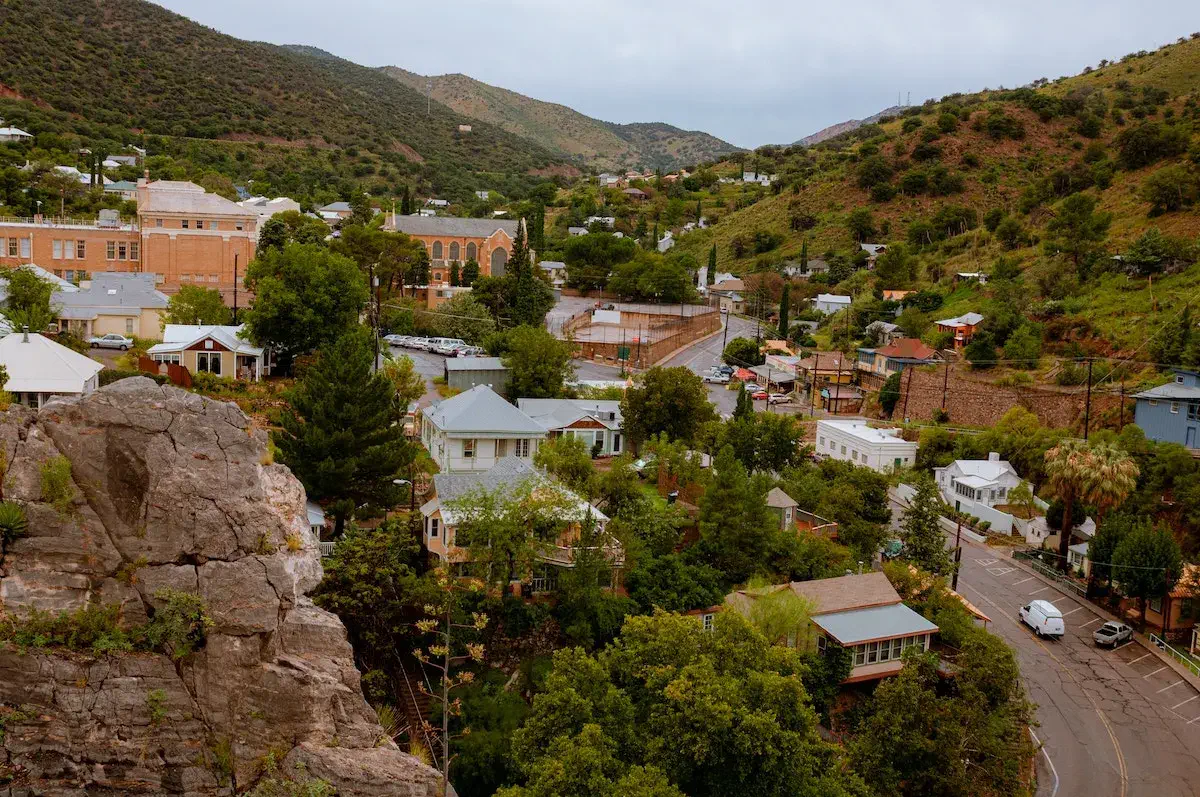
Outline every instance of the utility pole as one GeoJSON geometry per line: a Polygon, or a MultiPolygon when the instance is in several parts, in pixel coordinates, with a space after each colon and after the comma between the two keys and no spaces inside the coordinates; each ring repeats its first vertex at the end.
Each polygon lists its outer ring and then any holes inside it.
{"type": "Polygon", "coordinates": [[[948,377],[950,365],[949,357],[946,360],[946,366],[944,370],[944,377],[943,392],[941,404],[941,408],[943,412],[945,411],[948,388],[948,377]]]}
{"type": "MultiPolygon", "coordinates": [[[[719,311],[719,315],[724,315],[723,320],[724,328],[722,344],[722,355],[726,346],[730,322],[730,313],[721,314],[719,311]]],[[[720,311],[720,305],[718,300],[718,308],[720,311]]]]}
{"type": "Polygon", "coordinates": [[[767,411],[772,413],[771,390],[771,368],[768,364],[767,369],[767,383],[766,387],[767,395],[767,411]]]}
{"type": "Polygon", "coordinates": [[[952,590],[957,592],[959,566],[961,559],[961,530],[962,526],[961,517],[960,515],[957,521],[955,544],[955,569],[952,578],[952,590]]]}
{"type": "Polygon", "coordinates": [[[1088,362],[1087,387],[1085,406],[1085,421],[1084,438],[1086,443],[1089,437],[1090,415],[1090,407],[1092,383],[1092,376],[1093,360],[1089,357],[1088,362]]]}
{"type": "Polygon", "coordinates": [[[235,252],[234,263],[234,282],[233,325],[237,326],[238,306],[238,278],[239,265],[238,261],[239,255],[235,252]]]}
{"type": "Polygon", "coordinates": [[[817,374],[819,366],[819,352],[814,352],[814,366],[812,376],[812,383],[810,391],[810,417],[815,417],[815,399],[817,388],[817,374]]]}
{"type": "Polygon", "coordinates": [[[843,354],[839,352],[837,356],[837,370],[836,381],[831,391],[831,400],[835,394],[836,396],[833,413],[836,417],[837,413],[837,404],[842,399],[841,392],[841,384],[840,380],[842,365],[843,354]]]}

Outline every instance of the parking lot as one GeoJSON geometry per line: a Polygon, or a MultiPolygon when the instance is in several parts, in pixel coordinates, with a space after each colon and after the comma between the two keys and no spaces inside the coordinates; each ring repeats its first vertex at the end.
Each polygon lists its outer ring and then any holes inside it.
{"type": "Polygon", "coordinates": [[[1151,795],[1195,795],[1200,778],[1200,693],[1160,658],[1136,641],[1111,649],[1095,647],[1091,634],[1106,620],[1081,599],[1068,596],[985,545],[965,540],[958,591],[992,618],[990,629],[1015,648],[1030,699],[1038,704],[1036,736],[1044,745],[1045,753],[1039,757],[1039,795],[1151,795]],[[1040,639],[1016,618],[1019,608],[1035,599],[1049,600],[1062,612],[1067,632],[1062,639],[1040,639]]]}

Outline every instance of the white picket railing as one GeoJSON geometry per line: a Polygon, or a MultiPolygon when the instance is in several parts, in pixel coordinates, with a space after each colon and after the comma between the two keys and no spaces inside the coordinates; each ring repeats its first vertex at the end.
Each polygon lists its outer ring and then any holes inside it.
{"type": "Polygon", "coordinates": [[[318,543],[321,557],[327,557],[333,554],[336,543],[331,541],[329,542],[322,541],[318,543]]]}
{"type": "Polygon", "coordinates": [[[1160,649],[1173,657],[1186,667],[1195,675],[1200,677],[1200,665],[1189,655],[1178,650],[1173,647],[1163,639],[1155,634],[1149,634],[1149,640],[1160,649]]]}

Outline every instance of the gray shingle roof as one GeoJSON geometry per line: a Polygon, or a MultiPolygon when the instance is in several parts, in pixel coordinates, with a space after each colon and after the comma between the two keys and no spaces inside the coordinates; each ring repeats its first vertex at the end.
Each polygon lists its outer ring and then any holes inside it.
{"type": "Polygon", "coordinates": [[[591,417],[603,424],[606,428],[619,430],[623,423],[619,400],[563,399],[539,399],[519,398],[517,407],[548,430],[565,428],[585,417],[591,417]],[[610,418],[609,413],[616,417],[610,418]]]}
{"type": "Polygon", "coordinates": [[[509,456],[500,460],[488,471],[456,473],[439,473],[433,477],[438,500],[443,505],[469,495],[480,492],[491,493],[504,488],[513,487],[527,480],[539,477],[527,458],[520,458],[509,456]]]}
{"type": "Polygon", "coordinates": [[[777,508],[798,507],[798,503],[779,487],[774,487],[768,493],[766,497],[766,502],[768,507],[777,508]]]}
{"type": "Polygon", "coordinates": [[[516,236],[518,222],[513,220],[460,218],[445,216],[402,216],[398,215],[394,217],[396,230],[407,234],[418,235],[477,238],[487,238],[499,229],[503,230],[511,237],[516,236]]]}
{"type": "Polygon", "coordinates": [[[450,435],[459,436],[475,434],[497,436],[511,435],[520,437],[546,434],[544,428],[516,407],[504,400],[487,385],[480,385],[435,405],[424,414],[436,427],[450,435]]]}
{"type": "Polygon", "coordinates": [[[54,292],[51,303],[62,307],[60,317],[76,319],[95,317],[100,311],[155,309],[165,309],[168,304],[168,298],[155,288],[154,275],[147,273],[129,273],[113,274],[104,273],[93,275],[90,288],[83,290],[54,292]]]}

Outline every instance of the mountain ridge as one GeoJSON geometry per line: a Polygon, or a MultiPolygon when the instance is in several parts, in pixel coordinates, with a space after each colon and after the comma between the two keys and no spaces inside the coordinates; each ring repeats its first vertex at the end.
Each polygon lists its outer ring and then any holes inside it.
{"type": "Polygon", "coordinates": [[[595,119],[563,104],[536,99],[511,90],[485,83],[462,73],[426,76],[395,66],[383,66],[379,71],[417,91],[424,92],[428,81],[433,80],[432,98],[461,114],[497,125],[509,132],[529,139],[557,155],[594,168],[613,169],[638,167],[671,170],[737,152],[741,149],[703,131],[682,129],[664,122],[616,123],[595,119]]]}
{"type": "Polygon", "coordinates": [[[900,114],[906,106],[897,105],[885,109],[877,113],[862,119],[852,119],[825,127],[818,131],[795,141],[793,145],[809,146],[823,142],[854,130],[864,125],[876,123],[880,119],[886,116],[900,114]]]}

